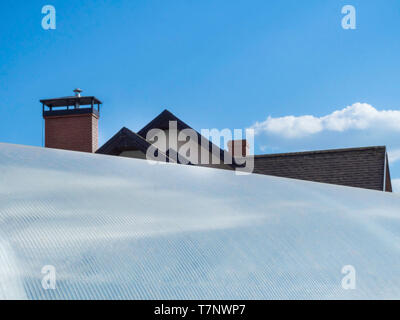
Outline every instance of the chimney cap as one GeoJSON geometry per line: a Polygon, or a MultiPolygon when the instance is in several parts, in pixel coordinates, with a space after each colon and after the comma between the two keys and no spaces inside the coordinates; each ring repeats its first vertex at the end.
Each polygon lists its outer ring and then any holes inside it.
{"type": "Polygon", "coordinates": [[[74,92],[76,96],[80,96],[80,93],[84,91],[83,90],[79,88],[77,88],[72,91],[74,92]]]}
{"type": "Polygon", "coordinates": [[[65,107],[72,106],[76,106],[77,102],[80,106],[87,105],[92,105],[96,104],[98,105],[102,104],[102,102],[94,96],[81,96],[80,94],[83,90],[79,88],[76,88],[76,89],[72,91],[77,93],[77,95],[72,96],[68,96],[56,98],[48,99],[41,99],[40,102],[44,105],[42,106],[46,106],[50,108],[65,107]]]}

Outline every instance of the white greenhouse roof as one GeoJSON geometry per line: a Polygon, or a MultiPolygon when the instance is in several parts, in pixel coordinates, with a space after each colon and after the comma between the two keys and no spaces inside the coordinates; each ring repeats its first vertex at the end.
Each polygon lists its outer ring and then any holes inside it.
{"type": "Polygon", "coordinates": [[[150,165],[147,161],[116,157],[5,144],[0,144],[0,298],[57,299],[299,299],[400,298],[400,197],[395,194],[259,175],[240,176],[231,171],[170,164],[150,165]],[[342,288],[342,267],[352,265],[355,271],[355,290],[342,288]],[[44,266],[54,266],[55,289],[45,289],[48,274],[40,273],[44,266]]]}

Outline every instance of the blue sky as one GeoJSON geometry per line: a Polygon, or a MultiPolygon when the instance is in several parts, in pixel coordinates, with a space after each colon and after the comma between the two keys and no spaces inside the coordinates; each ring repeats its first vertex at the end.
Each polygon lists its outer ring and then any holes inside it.
{"type": "Polygon", "coordinates": [[[84,94],[95,95],[104,102],[100,124],[100,145],[124,125],[137,131],[166,107],[197,130],[204,128],[248,128],[257,124],[255,153],[265,153],[377,145],[388,145],[393,179],[400,178],[400,58],[400,2],[395,0],[377,1],[266,0],[202,1],[181,0],[139,1],[53,1],[1,1],[0,7],[0,141],[21,144],[42,145],[42,120],[39,99],[70,95],[75,87],[84,88],[84,94]],[[341,26],[341,9],[346,3],[356,7],[357,30],[344,30],[341,26]],[[43,30],[41,8],[48,3],[56,8],[57,30],[43,30]]]}

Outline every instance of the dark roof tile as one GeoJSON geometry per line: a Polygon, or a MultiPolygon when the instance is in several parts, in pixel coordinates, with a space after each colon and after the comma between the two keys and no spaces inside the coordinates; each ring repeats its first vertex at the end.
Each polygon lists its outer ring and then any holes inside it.
{"type": "Polygon", "coordinates": [[[386,147],[375,147],[340,149],[303,152],[278,154],[260,155],[255,156],[254,161],[254,173],[283,177],[327,183],[378,190],[383,190],[386,147]]]}

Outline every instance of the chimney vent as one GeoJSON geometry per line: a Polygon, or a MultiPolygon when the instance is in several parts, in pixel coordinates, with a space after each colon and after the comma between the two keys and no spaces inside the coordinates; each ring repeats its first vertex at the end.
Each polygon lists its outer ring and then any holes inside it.
{"type": "Polygon", "coordinates": [[[77,88],[74,90],[72,91],[74,92],[76,97],[80,97],[81,96],[81,92],[82,92],[84,91],[79,88],[77,88]]]}

